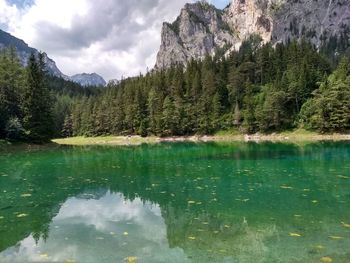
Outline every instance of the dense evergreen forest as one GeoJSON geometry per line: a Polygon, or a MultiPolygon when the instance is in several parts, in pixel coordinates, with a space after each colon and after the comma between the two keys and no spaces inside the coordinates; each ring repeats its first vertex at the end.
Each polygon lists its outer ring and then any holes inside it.
{"type": "Polygon", "coordinates": [[[167,70],[154,70],[143,75],[123,80],[119,83],[109,84],[106,89],[86,88],[64,80],[46,76],[41,56],[31,57],[26,68],[20,65],[14,50],[8,50],[0,56],[0,138],[40,141],[46,141],[51,137],[118,135],[156,135],[160,136],[210,134],[223,130],[236,130],[243,133],[268,132],[279,131],[299,127],[324,133],[331,132],[346,132],[350,130],[350,64],[346,49],[348,45],[342,47],[342,52],[334,52],[338,47],[333,47],[332,43],[318,50],[310,44],[302,41],[276,45],[262,44],[260,37],[252,36],[240,49],[224,56],[226,50],[219,50],[214,57],[207,56],[202,62],[193,60],[184,66],[178,64],[167,70]]]}
{"type": "Polygon", "coordinates": [[[20,64],[15,48],[11,48],[3,51],[0,55],[0,139],[36,142],[37,143],[47,142],[54,137],[60,137],[64,121],[65,116],[71,114],[72,106],[78,102],[82,97],[95,96],[100,92],[96,87],[83,88],[78,84],[59,78],[50,76],[46,73],[42,54],[33,55],[29,58],[28,64],[25,68],[20,64]]]}
{"type": "MultiPolygon", "coordinates": [[[[176,135],[211,134],[221,130],[237,129],[241,132],[247,133],[279,131],[297,127],[301,127],[321,132],[346,132],[350,127],[350,66],[346,57],[339,64],[336,56],[326,56],[317,51],[315,47],[305,42],[293,42],[286,44],[278,44],[274,47],[270,44],[262,44],[261,39],[254,36],[243,44],[239,51],[233,52],[227,57],[223,56],[225,50],[219,51],[215,57],[208,56],[202,61],[192,61],[185,66],[177,65],[167,70],[155,71],[137,77],[124,80],[118,85],[111,86],[99,97],[84,98],[74,106],[71,114],[67,116],[64,128],[64,135],[71,136],[83,135],[94,136],[113,134],[128,134],[169,136],[176,135]]],[[[336,49],[331,45],[323,50],[336,49]]]]}

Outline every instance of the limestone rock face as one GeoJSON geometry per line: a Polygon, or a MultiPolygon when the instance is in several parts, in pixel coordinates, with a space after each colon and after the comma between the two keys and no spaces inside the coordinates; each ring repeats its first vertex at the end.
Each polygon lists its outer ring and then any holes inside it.
{"type": "Polygon", "coordinates": [[[349,38],[350,34],[350,0],[288,0],[270,1],[269,9],[273,16],[273,25],[272,42],[284,42],[290,39],[297,39],[304,38],[310,41],[317,46],[319,46],[325,41],[329,40],[332,36],[349,38]]]}
{"type": "Polygon", "coordinates": [[[264,42],[284,42],[294,39],[306,39],[318,47],[333,37],[350,39],[350,0],[232,0],[231,4],[222,11],[204,1],[185,5],[177,19],[172,23],[163,23],[161,46],[157,57],[156,68],[166,68],[174,64],[187,62],[193,58],[200,59],[209,54],[213,54],[219,49],[238,49],[244,40],[253,34],[259,35],[264,42]]]}
{"type": "Polygon", "coordinates": [[[224,19],[224,11],[217,9],[213,6],[205,2],[198,2],[194,4],[186,4],[182,10],[180,15],[175,22],[171,24],[167,23],[163,23],[162,36],[162,41],[159,53],[158,52],[156,67],[159,68],[165,68],[177,63],[184,63],[193,58],[198,59],[203,57],[207,54],[214,54],[218,48],[223,48],[226,46],[231,46],[236,42],[235,37],[226,21],[224,19]]]}
{"type": "Polygon", "coordinates": [[[224,18],[230,26],[232,30],[237,36],[238,40],[235,44],[237,49],[243,40],[254,34],[260,35],[264,42],[267,42],[271,40],[271,38],[273,27],[273,19],[268,9],[270,1],[244,0],[233,0],[232,4],[227,8],[225,10],[224,14],[224,18]]]}

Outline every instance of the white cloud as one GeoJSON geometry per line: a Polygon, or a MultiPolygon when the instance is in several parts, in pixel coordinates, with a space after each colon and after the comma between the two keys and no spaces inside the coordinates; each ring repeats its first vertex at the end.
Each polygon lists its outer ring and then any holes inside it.
{"type": "Polygon", "coordinates": [[[0,25],[2,25],[5,29],[5,30],[13,28],[15,25],[16,20],[20,17],[19,11],[15,5],[10,5],[4,0],[0,0],[0,25]]]}
{"type": "Polygon", "coordinates": [[[173,1],[163,0],[109,0],[100,1],[92,0],[35,0],[33,5],[24,9],[20,9],[14,5],[10,5],[4,0],[0,0],[0,26],[17,37],[22,39],[31,46],[48,53],[49,56],[55,60],[58,66],[65,74],[70,75],[83,72],[97,72],[107,79],[118,78],[122,76],[131,76],[145,71],[147,67],[151,68],[155,65],[156,56],[160,43],[160,34],[163,21],[173,21],[180,12],[185,3],[195,0],[182,0],[173,1]]]}

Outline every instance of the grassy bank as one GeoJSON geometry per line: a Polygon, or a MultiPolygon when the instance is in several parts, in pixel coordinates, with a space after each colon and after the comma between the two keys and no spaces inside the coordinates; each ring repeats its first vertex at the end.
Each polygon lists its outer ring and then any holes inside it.
{"type": "Polygon", "coordinates": [[[102,137],[74,137],[68,138],[51,140],[55,143],[62,145],[78,145],[76,146],[83,145],[139,145],[145,143],[157,143],[160,141],[159,138],[155,137],[151,137],[143,138],[139,136],[106,136],[102,137]]]}
{"type": "Polygon", "coordinates": [[[278,141],[293,142],[307,142],[331,140],[335,141],[346,140],[350,140],[350,134],[320,134],[300,129],[297,130],[287,131],[279,133],[246,135],[240,134],[236,130],[219,132],[212,136],[201,136],[179,137],[167,137],[169,138],[151,137],[143,138],[139,136],[117,136],[95,137],[76,137],[61,139],[56,139],[52,142],[62,145],[139,145],[145,143],[153,144],[163,142],[175,142],[190,141],[195,142],[218,141],[273,141],[280,142],[278,141]]]}
{"type": "Polygon", "coordinates": [[[311,141],[309,142],[316,141],[325,141],[330,140],[337,141],[346,140],[350,140],[350,134],[340,134],[336,133],[330,134],[320,134],[316,132],[309,131],[302,129],[294,129],[296,130],[283,131],[283,132],[267,134],[259,134],[261,133],[250,135],[245,135],[239,134],[235,131],[233,131],[231,136],[229,133],[221,134],[220,133],[213,136],[215,140],[225,140],[230,139],[234,140],[255,141],[285,141],[294,142],[311,141]]]}

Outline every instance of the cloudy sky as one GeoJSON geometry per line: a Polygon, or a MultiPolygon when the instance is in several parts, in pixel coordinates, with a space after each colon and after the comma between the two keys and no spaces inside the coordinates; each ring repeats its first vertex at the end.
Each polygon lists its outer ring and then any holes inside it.
{"type": "MultiPolygon", "coordinates": [[[[31,46],[48,53],[50,57],[54,59],[63,73],[69,75],[84,72],[90,73],[95,72],[103,76],[106,80],[134,75],[145,71],[147,67],[152,68],[155,63],[156,56],[160,43],[160,33],[163,22],[174,20],[186,2],[194,2],[194,0],[178,0],[174,1],[168,0],[0,0],[0,29],[4,30],[25,41],[31,46]]],[[[211,0],[213,4],[220,8],[225,7],[231,0],[211,0]]]]}

